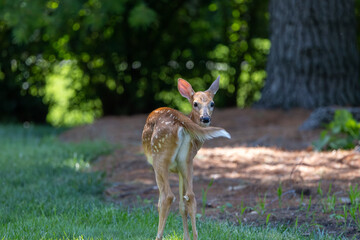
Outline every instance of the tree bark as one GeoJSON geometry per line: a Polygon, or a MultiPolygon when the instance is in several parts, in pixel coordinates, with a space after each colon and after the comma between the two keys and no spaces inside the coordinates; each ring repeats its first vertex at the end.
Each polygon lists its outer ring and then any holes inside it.
{"type": "Polygon", "coordinates": [[[359,53],[356,40],[356,31],[355,8],[353,0],[271,0],[269,6],[270,15],[271,47],[266,69],[267,77],[258,106],[289,109],[294,107],[315,108],[323,106],[360,106],[359,53]]]}

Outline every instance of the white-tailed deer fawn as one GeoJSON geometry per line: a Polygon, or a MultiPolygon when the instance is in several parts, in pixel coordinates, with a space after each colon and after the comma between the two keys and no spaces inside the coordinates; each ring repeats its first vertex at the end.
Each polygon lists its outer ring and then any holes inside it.
{"type": "Polygon", "coordinates": [[[179,210],[182,216],[184,233],[184,240],[190,239],[187,221],[188,213],[191,220],[193,235],[193,239],[197,240],[196,217],[196,201],[193,189],[193,159],[205,140],[220,137],[230,138],[230,134],[221,128],[213,127],[209,127],[214,106],[213,98],[219,87],[219,81],[220,77],[218,77],[207,91],[201,92],[195,92],[187,81],[178,78],[178,89],[181,95],[187,98],[192,105],[192,110],[189,117],[176,110],[164,107],[154,110],[148,117],[142,135],[143,149],[149,163],[153,166],[157,183],[159,190],[159,200],[158,204],[159,218],[158,230],[156,240],[162,239],[165,225],[169,212],[171,203],[176,199],[170,188],[169,179],[169,171],[178,173],[179,177],[179,210]]]}

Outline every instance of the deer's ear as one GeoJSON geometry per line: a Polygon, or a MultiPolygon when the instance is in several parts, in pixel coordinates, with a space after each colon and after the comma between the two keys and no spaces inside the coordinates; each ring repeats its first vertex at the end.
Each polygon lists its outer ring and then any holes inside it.
{"type": "Polygon", "coordinates": [[[179,78],[178,81],[178,89],[181,95],[186,98],[190,101],[191,101],[192,97],[194,94],[194,90],[193,90],[191,85],[185,80],[181,78],[179,78]]]}
{"type": "Polygon", "coordinates": [[[215,80],[207,91],[208,92],[209,92],[213,95],[215,95],[219,88],[219,84],[220,76],[218,76],[216,80],[215,80]]]}

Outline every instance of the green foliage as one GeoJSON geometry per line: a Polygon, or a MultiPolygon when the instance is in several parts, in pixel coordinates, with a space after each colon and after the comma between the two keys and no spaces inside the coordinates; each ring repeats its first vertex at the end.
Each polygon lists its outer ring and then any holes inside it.
{"type": "MultiPolygon", "coordinates": [[[[217,76],[221,76],[220,91],[215,98],[217,107],[231,106],[246,107],[259,99],[266,75],[265,64],[271,46],[268,31],[269,14],[267,0],[189,1],[174,2],[169,0],[159,1],[127,0],[111,1],[89,0],[52,0],[48,1],[34,0],[30,1],[15,0],[11,1],[0,1],[0,113],[0,120],[13,121],[47,121],[54,125],[73,125],[90,122],[95,118],[103,115],[126,114],[149,112],[155,108],[166,105],[187,112],[190,108],[186,100],[179,95],[176,88],[176,78],[182,77],[190,81],[196,90],[205,90],[217,76]],[[66,74],[58,69],[65,61],[69,61],[76,74],[66,74]],[[55,84],[50,79],[72,83],[63,85],[58,94],[53,95],[51,90],[55,84]],[[67,93],[76,91],[74,99],[67,97],[60,102],[58,98],[60,92],[67,93]]],[[[359,6],[356,2],[356,16],[359,20],[359,6]]]]}
{"type": "Polygon", "coordinates": [[[157,15],[155,11],[148,7],[147,7],[143,2],[132,9],[129,16],[129,22],[130,26],[136,29],[137,28],[142,28],[147,29],[150,25],[155,23],[157,19],[157,15]]]}
{"type": "Polygon", "coordinates": [[[102,104],[100,98],[91,99],[87,99],[84,93],[84,89],[89,85],[89,77],[84,75],[84,74],[74,62],[69,61],[63,62],[58,65],[54,66],[54,70],[46,78],[46,82],[44,100],[49,106],[49,111],[47,117],[48,122],[55,126],[69,126],[93,122],[94,118],[102,116],[102,104]]]}
{"type": "Polygon", "coordinates": [[[320,137],[317,141],[313,142],[314,148],[319,151],[321,150],[340,149],[353,149],[360,140],[360,123],[356,122],[352,115],[349,111],[345,110],[336,110],[334,116],[334,120],[327,125],[325,130],[321,132],[320,137]]]}
{"type": "Polygon", "coordinates": [[[20,121],[30,120],[47,121],[54,125],[74,125],[91,122],[97,116],[113,114],[130,114],[150,111],[157,107],[166,105],[187,112],[190,108],[186,100],[177,92],[176,79],[182,77],[190,81],[196,90],[206,90],[217,76],[221,75],[220,93],[216,97],[217,107],[228,106],[249,106],[260,97],[260,90],[266,77],[265,64],[270,45],[266,26],[268,25],[267,1],[252,0],[203,2],[181,1],[175,4],[171,1],[153,2],[139,0],[133,1],[122,0],[118,1],[81,0],[47,1],[34,0],[30,1],[15,0],[0,2],[0,87],[5,93],[0,95],[2,118],[13,115],[20,121]],[[65,98],[58,99],[63,93],[65,98]]]}

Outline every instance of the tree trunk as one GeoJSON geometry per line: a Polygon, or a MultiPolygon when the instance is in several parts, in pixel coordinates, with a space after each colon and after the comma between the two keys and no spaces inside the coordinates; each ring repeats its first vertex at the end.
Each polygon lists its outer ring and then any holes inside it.
{"type": "Polygon", "coordinates": [[[278,107],[287,109],[295,107],[314,108],[324,106],[360,106],[359,54],[356,39],[356,25],[354,5],[354,0],[271,0],[269,5],[270,17],[271,47],[267,65],[267,79],[258,105],[264,107],[278,107]]]}

